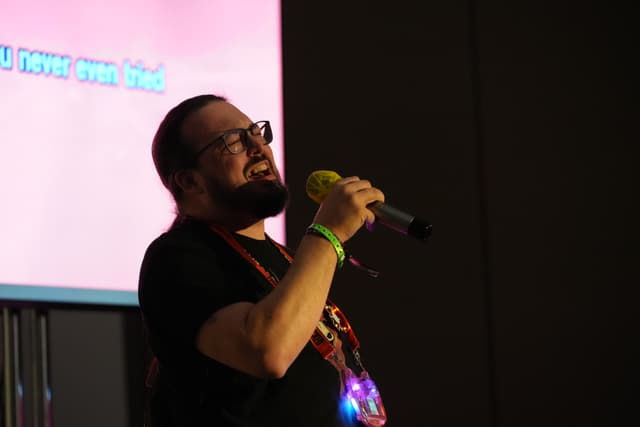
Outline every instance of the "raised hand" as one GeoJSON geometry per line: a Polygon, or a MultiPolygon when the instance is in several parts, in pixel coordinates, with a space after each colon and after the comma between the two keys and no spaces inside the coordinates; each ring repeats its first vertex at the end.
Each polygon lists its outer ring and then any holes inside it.
{"type": "Polygon", "coordinates": [[[349,240],[364,223],[372,224],[375,220],[375,214],[366,207],[373,202],[384,202],[384,195],[382,191],[372,186],[368,180],[362,180],[357,177],[353,176],[341,179],[335,183],[320,206],[314,219],[315,223],[321,224],[328,228],[343,242],[349,240]]]}

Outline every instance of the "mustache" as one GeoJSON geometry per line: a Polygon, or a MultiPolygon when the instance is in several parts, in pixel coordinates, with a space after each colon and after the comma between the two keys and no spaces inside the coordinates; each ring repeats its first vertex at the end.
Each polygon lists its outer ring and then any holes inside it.
{"type": "Polygon", "coordinates": [[[273,173],[274,170],[270,160],[269,160],[266,156],[262,155],[258,157],[252,157],[245,167],[243,169],[243,174],[246,176],[250,169],[256,164],[261,162],[266,161],[269,169],[273,173]]]}

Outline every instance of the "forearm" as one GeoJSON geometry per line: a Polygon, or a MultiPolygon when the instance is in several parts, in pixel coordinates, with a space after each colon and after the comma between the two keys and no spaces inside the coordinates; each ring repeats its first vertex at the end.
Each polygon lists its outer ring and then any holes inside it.
{"type": "Polygon", "coordinates": [[[302,240],[296,253],[296,257],[289,270],[276,287],[268,296],[253,306],[247,313],[245,329],[251,347],[264,355],[264,362],[270,371],[283,374],[308,342],[320,317],[327,298],[337,263],[337,256],[334,248],[326,239],[308,234],[302,240]]]}

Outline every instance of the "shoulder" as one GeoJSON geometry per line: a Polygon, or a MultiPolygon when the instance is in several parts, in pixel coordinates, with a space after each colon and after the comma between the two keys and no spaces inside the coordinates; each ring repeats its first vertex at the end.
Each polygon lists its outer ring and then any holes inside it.
{"type": "Polygon", "coordinates": [[[153,240],[146,250],[140,269],[139,284],[139,293],[141,305],[147,299],[163,295],[170,295],[177,289],[211,287],[220,280],[211,281],[222,276],[222,271],[228,257],[228,249],[217,235],[213,234],[204,224],[188,224],[174,227],[153,240]]]}
{"type": "MultiPolygon", "coordinates": [[[[236,264],[223,241],[203,224],[194,225],[173,227],[158,237],[148,246],[141,265],[138,286],[138,294],[139,304],[146,319],[155,325],[163,325],[167,319],[166,313],[172,310],[190,318],[198,318],[187,329],[192,330],[215,309],[230,302],[233,282],[229,278],[228,269],[236,264]]],[[[162,327],[170,328],[169,324],[162,327]]]]}
{"type": "Polygon", "coordinates": [[[216,234],[209,230],[205,224],[194,222],[191,222],[175,226],[152,241],[148,247],[145,253],[142,267],[145,268],[150,262],[154,262],[158,259],[165,259],[169,262],[177,262],[186,258],[193,259],[197,259],[199,255],[207,257],[209,261],[216,258],[220,253],[226,250],[226,246],[216,234]]]}

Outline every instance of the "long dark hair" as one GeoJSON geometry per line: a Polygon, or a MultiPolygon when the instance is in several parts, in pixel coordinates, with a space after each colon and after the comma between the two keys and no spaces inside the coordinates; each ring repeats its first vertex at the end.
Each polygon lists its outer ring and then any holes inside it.
{"type": "Polygon", "coordinates": [[[175,201],[179,202],[182,196],[182,191],[173,178],[175,173],[190,166],[192,161],[193,153],[182,137],[182,129],[184,121],[191,115],[210,103],[220,101],[227,101],[225,97],[209,94],[205,94],[186,99],[169,111],[158,127],[152,145],[152,153],[154,164],[163,184],[171,193],[175,201]]]}

